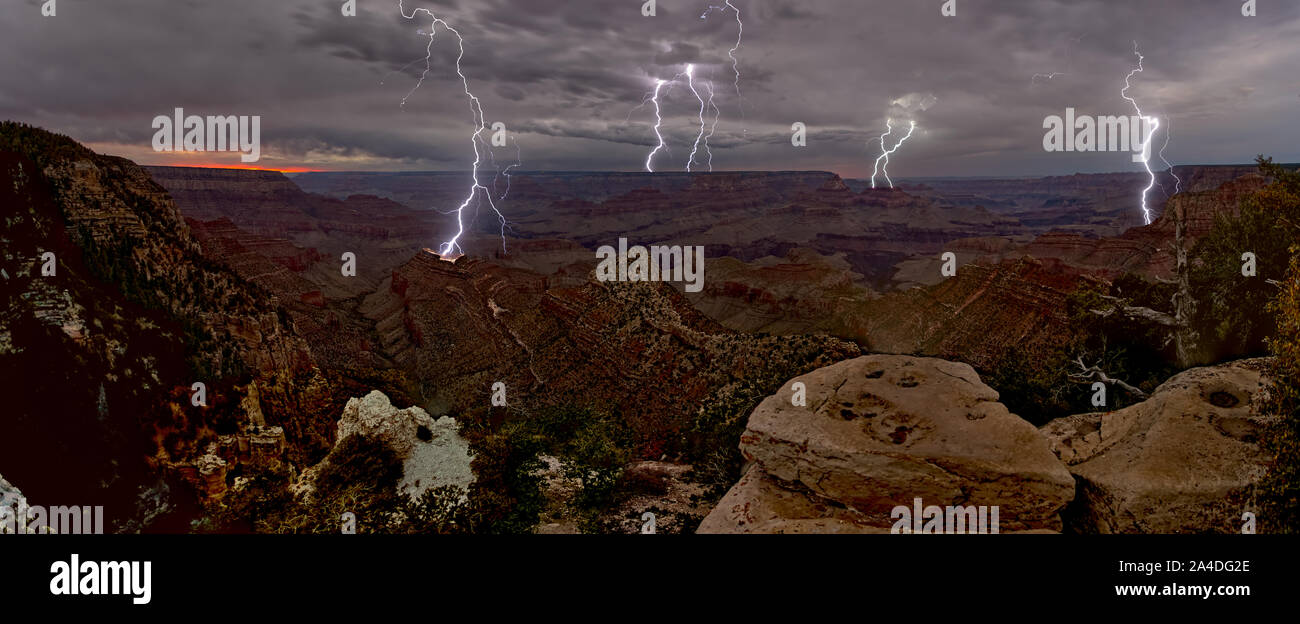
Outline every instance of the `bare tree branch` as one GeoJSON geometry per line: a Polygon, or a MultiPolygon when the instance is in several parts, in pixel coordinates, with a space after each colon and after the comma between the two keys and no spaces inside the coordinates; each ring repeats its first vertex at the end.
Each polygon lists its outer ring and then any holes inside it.
{"type": "Polygon", "coordinates": [[[1112,308],[1105,310],[1090,310],[1094,314],[1103,318],[1108,318],[1117,312],[1127,318],[1145,321],[1172,328],[1178,328],[1183,325],[1171,315],[1146,307],[1124,305],[1124,300],[1111,296],[1102,295],[1101,297],[1112,304],[1112,308]]]}
{"type": "Polygon", "coordinates": [[[1140,399],[1144,400],[1149,397],[1145,392],[1119,379],[1113,378],[1108,375],[1097,366],[1087,366],[1080,355],[1076,360],[1076,364],[1080,367],[1080,372],[1069,374],[1069,379],[1075,383],[1085,384],[1099,381],[1108,385],[1117,385],[1140,399]]]}

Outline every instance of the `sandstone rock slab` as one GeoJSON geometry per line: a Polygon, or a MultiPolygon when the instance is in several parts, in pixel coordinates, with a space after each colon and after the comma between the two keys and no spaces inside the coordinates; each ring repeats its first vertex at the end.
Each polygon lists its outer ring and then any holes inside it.
{"type": "Polygon", "coordinates": [[[742,453],[757,464],[709,516],[701,529],[720,530],[726,516],[765,531],[784,517],[790,530],[850,531],[851,527],[891,527],[890,510],[920,497],[928,506],[998,506],[1004,530],[1061,529],[1058,513],[1074,496],[1075,481],[1036,428],[1008,411],[969,365],[928,358],[892,355],[869,355],[833,364],[787,382],[778,393],[765,399],[751,414],[740,444],[742,453]],[[806,387],[806,405],[793,404],[795,382],[806,387]],[[837,508],[823,512],[819,505],[837,508]]]}
{"type": "Polygon", "coordinates": [[[1147,401],[1113,412],[1074,415],[1052,421],[1042,427],[1054,450],[1079,480],[1079,498],[1068,514],[1075,529],[1086,532],[1121,533],[1239,532],[1250,488],[1264,475],[1266,459],[1257,442],[1265,424],[1250,408],[1266,385],[1267,359],[1253,359],[1187,370],[1162,384],[1147,401]]]}

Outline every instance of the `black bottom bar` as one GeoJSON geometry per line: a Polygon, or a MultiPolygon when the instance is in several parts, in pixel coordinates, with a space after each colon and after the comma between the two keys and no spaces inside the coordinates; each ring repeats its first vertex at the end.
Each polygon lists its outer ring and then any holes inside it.
{"type": "Polygon", "coordinates": [[[993,536],[731,537],[607,536],[568,537],[200,536],[108,536],[0,536],[0,584],[7,605],[154,613],[186,613],[207,604],[231,614],[278,610],[328,613],[339,608],[397,607],[406,603],[434,614],[474,603],[493,612],[523,609],[522,615],[539,615],[538,611],[598,610],[594,597],[641,605],[648,611],[608,615],[614,619],[663,612],[651,619],[674,618],[709,608],[817,609],[846,608],[861,614],[876,602],[928,609],[942,605],[999,609],[1018,602],[1058,602],[1066,612],[1082,605],[1203,611],[1278,603],[1288,596],[1296,540],[1280,536],[993,536]],[[52,595],[56,562],[70,563],[74,554],[79,563],[96,562],[150,562],[149,604],[134,605],[131,595],[52,595]],[[1212,595],[1198,595],[1207,586],[1212,595]]]}

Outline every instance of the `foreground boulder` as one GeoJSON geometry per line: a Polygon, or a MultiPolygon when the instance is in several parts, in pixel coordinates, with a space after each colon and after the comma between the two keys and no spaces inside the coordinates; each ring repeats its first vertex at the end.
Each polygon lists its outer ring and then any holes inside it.
{"type": "Polygon", "coordinates": [[[871,532],[892,527],[891,510],[897,506],[911,506],[917,497],[927,506],[999,506],[1000,530],[1061,529],[1060,510],[1074,497],[1075,481],[1036,428],[1008,411],[970,366],[937,359],[890,355],[872,355],[844,361],[791,380],[778,393],[765,399],[751,414],[739,448],[754,464],[702,523],[699,532],[871,532]],[[806,387],[806,406],[795,405],[796,382],[806,387]]]}
{"type": "MultiPolygon", "coordinates": [[[[403,463],[403,476],[397,488],[412,499],[417,499],[431,487],[454,486],[466,492],[474,480],[471,464],[472,458],[467,441],[458,434],[456,420],[446,416],[435,419],[420,407],[396,408],[385,394],[376,390],[362,398],[349,400],[337,425],[336,448],[350,436],[359,435],[383,442],[389,446],[403,463]]],[[[312,491],[315,475],[323,463],[305,472],[299,486],[304,493],[312,491]]]]}
{"type": "Polygon", "coordinates": [[[1081,532],[1122,533],[1240,532],[1244,511],[1253,511],[1248,502],[1250,489],[1263,476],[1267,459],[1256,442],[1264,422],[1250,408],[1265,386],[1268,359],[1253,359],[1185,371],[1162,384],[1147,401],[1113,412],[1076,415],[1055,420],[1042,427],[1053,449],[1079,481],[1079,498],[1067,513],[1072,528],[1081,532]]]}

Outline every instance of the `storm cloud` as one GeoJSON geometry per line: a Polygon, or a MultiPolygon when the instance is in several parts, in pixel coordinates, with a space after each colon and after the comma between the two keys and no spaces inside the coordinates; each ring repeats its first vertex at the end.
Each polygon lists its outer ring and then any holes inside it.
{"type": "MultiPolygon", "coordinates": [[[[490,122],[502,121],[519,144],[524,170],[639,170],[654,139],[653,108],[643,103],[657,79],[671,80],[693,63],[698,87],[712,86],[721,117],[711,143],[717,170],[822,169],[848,176],[868,176],[887,123],[917,122],[916,134],[891,160],[893,177],[1056,174],[1137,170],[1127,155],[1108,153],[1045,153],[1043,120],[1070,107],[1095,116],[1133,113],[1120,93],[1139,47],[1146,60],[1129,93],[1150,113],[1173,125],[1167,156],[1180,164],[1243,163],[1261,153],[1300,162],[1300,77],[1300,2],[1258,0],[1259,17],[1243,17],[1235,0],[957,0],[958,16],[940,16],[941,0],[732,0],[743,13],[745,39],[736,53],[741,74],[738,99],[728,53],[738,37],[734,13],[707,10],[720,0],[659,0],[656,17],[641,15],[642,0],[497,0],[408,2],[405,8],[427,7],[466,37],[462,67],[490,122]],[[807,147],[789,144],[794,122],[807,124],[807,147]]],[[[262,167],[343,170],[464,170],[472,158],[472,113],[455,72],[456,38],[438,27],[424,84],[399,106],[424,72],[429,18],[403,19],[396,0],[359,0],[357,17],[342,16],[342,0],[113,1],[58,0],[56,17],[42,17],[38,0],[20,0],[0,6],[0,48],[8,62],[0,74],[0,115],[70,135],[96,149],[150,164],[236,164],[238,155],[154,153],[150,119],[180,106],[193,115],[262,115],[262,167]]],[[[699,104],[683,81],[666,88],[661,107],[671,152],[656,158],[660,170],[681,169],[698,129],[699,104]]],[[[498,158],[513,160],[513,145],[498,158]]]]}

